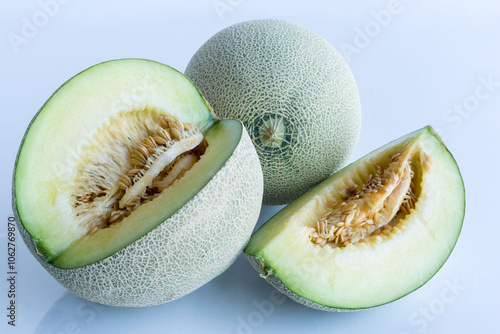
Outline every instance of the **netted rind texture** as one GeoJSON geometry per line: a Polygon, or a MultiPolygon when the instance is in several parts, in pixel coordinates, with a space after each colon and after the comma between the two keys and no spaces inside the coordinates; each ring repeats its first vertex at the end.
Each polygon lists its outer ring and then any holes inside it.
{"type": "Polygon", "coordinates": [[[244,131],[241,141],[231,157],[206,186],[179,211],[143,237],[109,257],[96,263],[76,269],[59,269],[48,263],[37,254],[32,240],[20,222],[14,202],[14,208],[20,232],[30,251],[48,272],[70,291],[79,296],[92,301],[113,306],[150,306],[172,301],[185,295],[200,287],[227,269],[241,252],[249,238],[259,216],[263,190],[262,173],[258,158],[248,134],[244,131]]]}
{"type": "Polygon", "coordinates": [[[286,287],[276,276],[271,273],[265,272],[261,266],[261,262],[256,258],[252,256],[245,254],[245,255],[254,269],[269,283],[279,291],[288,297],[292,300],[296,302],[311,308],[323,311],[334,312],[343,312],[356,311],[349,309],[341,309],[329,307],[313,302],[298,295],[293,292],[286,287]]]}
{"type": "Polygon", "coordinates": [[[236,118],[244,123],[257,149],[264,173],[264,205],[287,204],[346,164],[358,140],[361,121],[360,101],[355,80],[348,66],[340,54],[322,37],[296,24],[280,20],[257,20],[236,24],[221,31],[208,40],[195,54],[189,63],[185,72],[212,106],[216,115],[221,118],[236,118]],[[279,146],[266,145],[262,139],[262,130],[270,120],[281,122],[286,129],[279,146]]]}

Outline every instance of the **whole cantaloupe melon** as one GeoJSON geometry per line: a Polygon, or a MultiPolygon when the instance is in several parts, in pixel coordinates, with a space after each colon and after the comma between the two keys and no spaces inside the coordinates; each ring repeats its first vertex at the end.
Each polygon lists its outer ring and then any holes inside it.
{"type": "Polygon", "coordinates": [[[216,115],[222,118],[236,118],[244,123],[258,152],[264,175],[264,204],[273,205],[288,203],[345,165],[358,140],[361,120],[360,103],[357,87],[350,69],[340,54],[322,37],[296,24],[280,20],[257,20],[236,24],[219,32],[207,41],[194,55],[188,65],[185,73],[194,83],[212,106],[216,115]]]}

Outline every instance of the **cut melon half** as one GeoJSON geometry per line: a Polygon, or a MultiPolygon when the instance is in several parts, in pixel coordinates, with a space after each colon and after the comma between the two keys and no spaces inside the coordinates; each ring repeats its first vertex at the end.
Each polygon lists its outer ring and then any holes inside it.
{"type": "Polygon", "coordinates": [[[439,270],[450,254],[458,238],[464,217],[465,203],[464,185],[455,160],[439,138],[429,126],[401,138],[382,147],[341,170],[287,206],[261,227],[252,237],[245,251],[252,265],[272,284],[294,300],[313,308],[330,311],[371,308],[393,301],[406,295],[424,284],[439,270]]]}
{"type": "Polygon", "coordinates": [[[110,305],[141,306],[157,304],[175,299],[204,284],[227,268],[234,260],[247,241],[258,218],[263,192],[262,173],[257,155],[241,122],[234,120],[218,121],[196,87],[181,73],[163,64],[141,59],[123,59],[99,64],[80,73],[61,86],[41,109],[26,132],[15,166],[13,188],[13,203],[22,235],[31,251],[48,271],[70,290],[85,298],[110,305]]]}

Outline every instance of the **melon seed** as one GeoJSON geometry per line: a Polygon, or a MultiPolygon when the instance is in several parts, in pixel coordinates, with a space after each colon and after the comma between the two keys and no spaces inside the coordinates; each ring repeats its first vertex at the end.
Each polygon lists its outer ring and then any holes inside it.
{"type": "MultiPolygon", "coordinates": [[[[357,185],[350,185],[339,198],[340,202],[332,198],[327,205],[327,212],[321,216],[309,231],[309,236],[312,242],[321,246],[328,245],[332,247],[343,247],[350,243],[364,241],[370,237],[381,234],[389,234],[393,227],[393,221],[400,211],[404,215],[408,215],[415,206],[417,199],[415,192],[415,184],[412,180],[414,176],[414,172],[411,167],[412,151],[409,146],[392,156],[387,167],[376,166],[376,172],[369,175],[367,183],[361,186],[357,185]]],[[[430,172],[431,159],[426,155],[422,155],[421,158],[424,169],[430,172]]]]}
{"type": "Polygon", "coordinates": [[[150,110],[142,113],[129,113],[122,115],[121,120],[112,120],[107,128],[103,129],[100,134],[89,146],[88,151],[98,146],[104,149],[109,157],[105,158],[105,154],[91,154],[80,163],[79,174],[76,178],[76,184],[73,207],[75,215],[88,229],[88,234],[109,226],[118,223],[141,205],[153,199],[177,180],[198,161],[206,148],[203,135],[195,126],[170,116],[160,116],[150,110]],[[113,150],[120,146],[123,150],[113,150]]]}

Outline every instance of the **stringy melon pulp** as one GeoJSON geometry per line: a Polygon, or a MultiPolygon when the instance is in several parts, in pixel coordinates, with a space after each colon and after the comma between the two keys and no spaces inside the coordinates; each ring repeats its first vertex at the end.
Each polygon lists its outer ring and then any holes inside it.
{"type": "MultiPolygon", "coordinates": [[[[193,149],[180,155],[162,170],[156,178],[150,180],[142,197],[130,207],[120,208],[120,203],[126,195],[133,187],[129,186],[126,190],[120,190],[119,194],[126,194],[122,197],[117,199],[109,211],[101,210],[104,220],[100,221],[106,225],[96,228],[95,220],[86,234],[72,243],[53,260],[54,265],[65,268],[79,266],[94,262],[114,253],[134,241],[173,214],[201,190],[210,179],[230,156],[237,144],[241,134],[237,131],[241,126],[238,121],[228,120],[217,123],[208,130],[202,142],[193,149]],[[125,216],[114,222],[109,222],[109,218],[116,214],[116,212],[125,216]],[[165,181],[170,179],[171,185],[166,186],[165,181]],[[185,158],[190,160],[186,168],[185,158]]],[[[117,174],[114,178],[120,178],[120,182],[125,174],[117,174]]],[[[147,174],[134,184],[138,184],[147,174]]],[[[154,169],[154,162],[149,170],[154,169]]],[[[88,222],[84,225],[89,227],[88,222]]]]}
{"type": "Polygon", "coordinates": [[[285,208],[259,229],[252,237],[245,251],[264,276],[268,276],[270,282],[299,302],[318,308],[353,309],[373,307],[398,299],[424,284],[441,266],[449,255],[458,237],[463,219],[464,199],[463,184],[456,163],[432,130],[428,127],[404,137],[379,149],[342,170],[285,208]]]}
{"type": "Polygon", "coordinates": [[[169,117],[162,116],[151,110],[122,113],[119,118],[113,119],[98,132],[93,140],[84,147],[82,152],[73,152],[81,157],[77,164],[75,183],[72,194],[76,223],[88,229],[87,235],[93,233],[98,229],[105,228],[118,223],[133,212],[140,206],[155,199],[164,190],[180,178],[200,159],[206,148],[203,136],[194,125],[169,117]]]}

